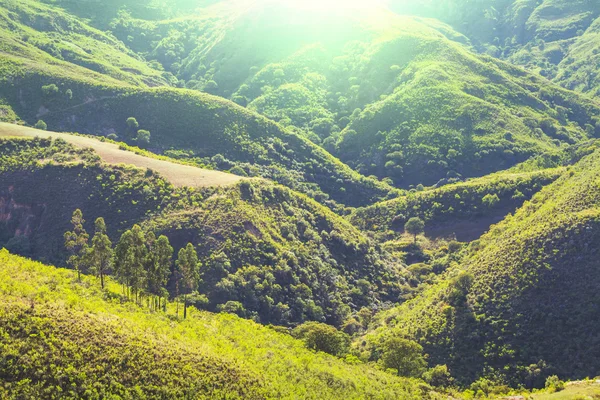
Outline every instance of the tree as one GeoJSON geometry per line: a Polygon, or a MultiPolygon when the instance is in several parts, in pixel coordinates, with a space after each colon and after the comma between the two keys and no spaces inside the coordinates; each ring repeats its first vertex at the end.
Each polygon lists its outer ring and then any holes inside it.
{"type": "Polygon", "coordinates": [[[76,209],[72,216],[71,222],[73,226],[73,231],[69,231],[64,234],[65,246],[70,255],[68,259],[68,264],[72,266],[77,272],[79,281],[81,278],[81,270],[85,268],[86,256],[88,249],[88,244],[89,236],[83,226],[85,222],[81,209],[76,209]]]}
{"type": "Polygon", "coordinates": [[[417,239],[417,235],[418,235],[424,232],[424,230],[425,224],[423,220],[417,217],[413,217],[407,221],[404,228],[407,233],[414,235],[414,240],[416,244],[417,239]]]}
{"type": "Polygon", "coordinates": [[[92,241],[92,245],[90,253],[90,266],[93,273],[99,277],[101,282],[101,287],[104,288],[104,278],[111,266],[113,257],[112,243],[106,232],[106,226],[103,218],[99,217],[95,222],[95,233],[92,241]]]}
{"type": "Polygon", "coordinates": [[[187,317],[187,295],[197,288],[199,279],[199,266],[198,257],[194,246],[189,242],[187,246],[181,249],[178,254],[178,258],[176,264],[178,273],[176,277],[179,289],[184,296],[184,319],[187,317]]]}
{"type": "Polygon", "coordinates": [[[132,229],[124,232],[121,237],[115,249],[115,273],[119,281],[125,286],[132,290],[137,300],[140,291],[144,289],[146,274],[145,267],[147,260],[147,248],[145,235],[140,226],[136,224],[132,229]]]}
{"type": "Polygon", "coordinates": [[[451,375],[447,366],[445,365],[436,365],[435,367],[428,370],[423,374],[423,379],[428,383],[433,386],[438,387],[449,387],[453,385],[454,380],[451,375]]]}
{"type": "MultiPolygon", "coordinates": [[[[160,299],[165,293],[165,288],[167,284],[171,268],[173,249],[169,242],[169,240],[166,236],[162,235],[156,240],[155,240],[149,250],[147,273],[147,286],[148,292],[156,296],[160,304],[160,299]]],[[[148,236],[155,236],[151,232],[148,236]]]]}
{"type": "Polygon", "coordinates": [[[41,130],[47,130],[47,124],[42,120],[38,120],[38,121],[34,126],[34,128],[41,130]]]}
{"type": "Polygon", "coordinates": [[[132,261],[130,273],[130,283],[137,300],[140,294],[140,293],[145,287],[146,272],[144,268],[148,251],[146,243],[146,238],[144,233],[140,226],[136,224],[132,229],[132,261]]]}
{"type": "Polygon", "coordinates": [[[131,230],[127,230],[122,235],[115,249],[115,259],[114,272],[119,282],[126,288],[130,288],[130,281],[131,271],[133,267],[134,260],[133,243],[133,235],[131,230]]]}
{"type": "Polygon", "coordinates": [[[385,340],[382,346],[382,355],[381,360],[386,368],[395,369],[399,376],[414,377],[419,377],[425,371],[426,363],[422,346],[415,342],[404,338],[396,337],[392,336],[385,340]]]}
{"type": "Polygon", "coordinates": [[[139,126],[139,124],[135,117],[129,117],[126,121],[126,123],[129,129],[133,131],[137,130],[137,129],[139,126]]]}
{"type": "Polygon", "coordinates": [[[349,345],[350,339],[348,335],[339,331],[334,327],[323,323],[315,322],[307,322],[293,329],[293,336],[304,341],[306,346],[310,349],[338,356],[343,356],[347,351],[349,345]]]}
{"type": "Polygon", "coordinates": [[[150,142],[151,135],[149,131],[141,129],[137,131],[137,133],[136,140],[138,144],[145,146],[147,146],[150,142]]]}

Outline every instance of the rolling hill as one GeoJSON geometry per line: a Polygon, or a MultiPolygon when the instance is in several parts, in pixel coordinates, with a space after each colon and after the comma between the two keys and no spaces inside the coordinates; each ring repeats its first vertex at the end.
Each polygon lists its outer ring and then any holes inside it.
{"type": "Polygon", "coordinates": [[[144,169],[149,169],[158,173],[170,183],[176,187],[199,187],[228,185],[240,181],[241,177],[231,174],[181,164],[156,158],[146,157],[133,152],[120,149],[118,145],[98,140],[93,138],[45,131],[12,124],[0,123],[0,137],[34,137],[56,139],[60,139],[80,148],[91,148],[105,163],[113,165],[124,164],[144,169]]]}
{"type": "Polygon", "coordinates": [[[9,254],[4,248],[0,253],[0,323],[1,375],[0,396],[7,399],[72,397],[90,399],[117,396],[124,398],[264,399],[269,398],[344,399],[435,398],[435,393],[423,383],[416,380],[399,378],[363,365],[351,365],[332,356],[311,351],[290,336],[228,314],[217,314],[195,311],[184,321],[175,315],[175,305],[170,304],[166,313],[149,311],[122,298],[120,286],[112,281],[106,291],[101,291],[96,281],[86,277],[79,283],[74,272],[47,266],[9,254]]]}
{"type": "Polygon", "coordinates": [[[329,8],[317,5],[264,0],[259,2],[223,1],[199,11],[196,16],[160,21],[145,21],[125,14],[115,20],[113,33],[146,57],[159,62],[188,88],[204,91],[228,98],[287,126],[321,145],[362,174],[391,179],[398,186],[406,187],[421,183],[429,185],[449,176],[480,176],[510,167],[532,156],[597,135],[595,125],[600,110],[596,102],[551,84],[545,79],[489,57],[478,55],[471,49],[469,39],[439,21],[396,14],[384,8],[348,6],[329,8]]]}
{"type": "Polygon", "coordinates": [[[598,353],[594,351],[598,344],[596,307],[592,305],[597,301],[598,255],[598,169],[600,165],[600,154],[597,150],[585,157],[553,183],[543,189],[512,215],[493,227],[479,240],[472,243],[463,255],[463,259],[420,296],[396,308],[379,315],[373,333],[361,343],[376,343],[384,335],[405,335],[422,343],[433,364],[446,364],[462,382],[471,382],[482,376],[499,378],[514,384],[524,384],[530,387],[539,386],[547,376],[557,374],[563,377],[574,378],[598,375],[598,353]]]}
{"type": "MultiPolygon", "coordinates": [[[[166,235],[177,251],[190,242],[196,246],[202,266],[202,291],[208,302],[201,307],[215,311],[232,302],[239,305],[241,315],[266,323],[288,324],[314,320],[340,325],[353,313],[364,307],[378,308],[400,296],[401,266],[344,219],[308,197],[267,181],[247,180],[212,187],[177,187],[156,171],[123,164],[107,164],[90,148],[78,148],[60,139],[2,138],[0,142],[0,244],[14,252],[63,266],[66,258],[63,234],[70,229],[71,214],[77,209],[82,210],[87,221],[86,229],[93,231],[92,222],[99,217],[105,217],[109,235],[115,243],[123,231],[139,223],[147,231],[166,235]]],[[[151,159],[138,164],[145,165],[156,160],[151,159]]]]}
{"type": "Polygon", "coordinates": [[[587,0],[564,1],[558,0],[526,0],[522,1],[510,0],[498,0],[475,2],[464,2],[452,0],[433,0],[416,2],[412,0],[392,0],[390,4],[396,12],[437,18],[449,24],[469,38],[479,51],[504,59],[540,74],[567,88],[589,94],[597,98],[599,92],[598,65],[600,50],[600,42],[598,38],[598,30],[600,22],[600,8],[596,2],[587,0]]]}

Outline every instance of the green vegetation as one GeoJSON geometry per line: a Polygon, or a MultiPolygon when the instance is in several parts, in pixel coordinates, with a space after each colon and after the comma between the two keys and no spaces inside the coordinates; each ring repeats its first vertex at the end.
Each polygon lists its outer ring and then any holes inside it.
{"type": "Polygon", "coordinates": [[[205,298],[185,297],[192,303],[212,311],[228,310],[237,302],[239,315],[264,322],[284,325],[309,320],[323,321],[340,326],[363,307],[376,308],[387,302],[396,300],[400,294],[399,265],[348,222],[309,198],[278,185],[263,181],[248,181],[229,187],[196,189],[186,188],[176,189],[155,173],[134,168],[101,164],[91,150],[77,150],[63,141],[40,139],[5,139],[0,142],[3,170],[0,174],[0,196],[8,206],[4,211],[7,218],[0,223],[1,240],[14,251],[64,265],[70,250],[71,266],[80,271],[82,262],[88,264],[89,232],[93,231],[92,221],[103,216],[109,238],[116,243],[115,273],[121,282],[132,289],[135,296],[143,291],[159,295],[156,286],[151,292],[146,283],[146,257],[149,253],[147,238],[165,235],[177,253],[189,243],[195,245],[201,266],[199,281],[191,282],[183,275],[184,281],[171,282],[168,287],[172,295],[186,294],[198,290],[205,298]],[[70,215],[77,209],[82,210],[88,223],[82,223],[80,214],[74,220],[75,229],[69,223],[70,215]],[[75,232],[66,236],[67,248],[63,247],[63,233],[75,232]]]}
{"type": "Polygon", "coordinates": [[[0,398],[187,398],[260,399],[267,398],[472,399],[520,396],[530,399],[594,398],[600,391],[593,380],[564,382],[598,375],[600,362],[599,294],[600,192],[600,7],[593,0],[391,0],[386,2],[309,0],[0,0],[0,247],[0,374],[0,398]],[[16,254],[74,270],[59,270],[10,254],[16,254]]]}
{"type": "Polygon", "coordinates": [[[426,233],[432,237],[447,237],[456,235],[459,240],[468,241],[476,239],[492,224],[497,222],[506,215],[514,211],[541,189],[555,180],[564,172],[562,166],[567,164],[566,159],[547,156],[548,161],[544,161],[540,158],[518,168],[529,172],[511,171],[494,174],[484,177],[456,183],[422,191],[412,191],[395,199],[378,203],[368,207],[355,209],[349,217],[351,222],[361,229],[375,232],[384,239],[391,239],[397,236],[397,232],[403,232],[406,223],[412,218],[421,218],[425,223],[426,233]],[[552,167],[551,169],[538,170],[540,165],[552,167]]]}
{"type": "Polygon", "coordinates": [[[272,119],[321,145],[363,174],[391,179],[396,185],[431,184],[458,174],[467,177],[478,176],[507,168],[534,155],[596,135],[595,124],[600,111],[594,102],[551,85],[545,80],[488,57],[474,55],[464,44],[469,41],[446,25],[397,15],[378,8],[364,10],[358,19],[352,9],[324,10],[309,5],[302,7],[289,3],[263,1],[249,5],[243,3],[219,3],[206,9],[200,16],[161,21],[143,21],[123,12],[113,23],[113,33],[123,40],[132,36],[132,45],[149,58],[155,58],[186,87],[220,95],[272,119]],[[233,19],[234,10],[241,9],[240,15],[233,19]],[[203,38],[194,45],[193,37],[203,38]],[[155,37],[155,42],[148,42],[147,37],[155,37]]]}
{"type": "MultiPolygon", "coordinates": [[[[431,364],[447,364],[454,376],[467,384],[482,376],[510,384],[523,384],[527,387],[542,387],[548,376],[557,375],[564,379],[595,375],[599,355],[592,350],[598,341],[596,321],[596,308],[591,306],[598,299],[595,285],[598,275],[596,243],[598,239],[598,189],[597,178],[600,167],[600,152],[585,157],[553,183],[537,194],[513,215],[493,227],[479,240],[472,243],[459,264],[455,264],[433,285],[416,298],[395,309],[379,314],[375,326],[379,326],[363,343],[373,343],[379,334],[408,336],[422,344],[431,364]]],[[[367,346],[361,350],[367,359],[375,357],[376,353],[367,346]]]]}
{"type": "Polygon", "coordinates": [[[372,399],[404,398],[409,399],[435,398],[429,387],[416,380],[400,379],[365,365],[351,365],[328,355],[307,350],[302,343],[289,336],[227,314],[211,314],[190,309],[186,321],[177,318],[172,304],[168,305],[166,313],[155,313],[125,300],[118,285],[109,279],[103,292],[95,280],[83,276],[80,283],[74,272],[48,267],[10,254],[5,250],[0,250],[0,338],[2,381],[0,397],[9,399],[28,398],[102,398],[118,396],[124,398],[229,398],[233,399],[294,398],[319,399],[323,398],[372,399]]]}

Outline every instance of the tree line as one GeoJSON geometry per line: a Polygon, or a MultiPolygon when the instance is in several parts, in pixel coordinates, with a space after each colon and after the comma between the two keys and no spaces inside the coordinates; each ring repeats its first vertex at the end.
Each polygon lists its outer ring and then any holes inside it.
{"type": "Polygon", "coordinates": [[[100,217],[95,220],[95,231],[92,239],[83,226],[85,222],[81,209],[76,209],[73,214],[71,221],[73,229],[64,234],[65,247],[69,253],[68,264],[76,270],[80,281],[82,272],[92,274],[98,277],[102,288],[104,288],[106,275],[111,275],[122,285],[124,295],[138,303],[146,299],[149,306],[154,310],[165,309],[169,294],[167,287],[170,277],[174,283],[176,300],[182,295],[184,305],[183,314],[185,319],[187,315],[188,296],[198,288],[200,265],[195,247],[190,243],[179,250],[174,270],[172,267],[174,250],[166,236],[162,235],[157,238],[153,232],[145,232],[137,224],[122,234],[118,242],[114,247],[108,235],[104,219],[100,217]]]}

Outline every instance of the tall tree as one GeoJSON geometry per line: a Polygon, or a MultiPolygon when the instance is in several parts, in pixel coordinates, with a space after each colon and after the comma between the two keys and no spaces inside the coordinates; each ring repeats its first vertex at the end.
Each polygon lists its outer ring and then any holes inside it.
{"type": "Polygon", "coordinates": [[[148,252],[145,234],[139,225],[135,224],[132,229],[132,241],[133,261],[131,271],[131,278],[130,282],[137,299],[141,293],[145,289],[146,279],[146,272],[144,267],[147,259],[148,252]]]}
{"type": "Polygon", "coordinates": [[[197,288],[199,279],[199,266],[198,257],[194,247],[190,242],[184,248],[180,249],[176,263],[177,271],[176,279],[178,280],[178,287],[184,296],[184,320],[187,315],[187,295],[192,292],[197,288]]]}
{"type": "MultiPolygon", "coordinates": [[[[160,299],[164,294],[171,268],[173,249],[167,237],[162,235],[156,240],[148,240],[149,246],[149,250],[147,266],[147,286],[148,292],[156,296],[160,304],[160,299]]],[[[152,232],[147,235],[151,238],[155,237],[152,232]]]]}
{"type": "Polygon", "coordinates": [[[121,235],[120,239],[115,248],[115,259],[114,272],[117,279],[125,288],[130,288],[130,279],[133,262],[133,236],[131,230],[127,230],[121,235]]]}
{"type": "Polygon", "coordinates": [[[71,222],[73,226],[73,230],[69,231],[64,234],[65,246],[70,255],[68,259],[68,264],[72,266],[77,272],[79,281],[81,278],[81,270],[85,268],[87,258],[89,236],[84,227],[85,222],[81,209],[76,209],[72,216],[71,222]]]}
{"type": "Polygon", "coordinates": [[[90,266],[93,273],[99,277],[101,282],[101,287],[104,288],[104,278],[111,266],[113,258],[112,242],[106,233],[106,226],[103,218],[99,217],[95,222],[95,233],[92,241],[92,245],[90,251],[90,266]]]}

